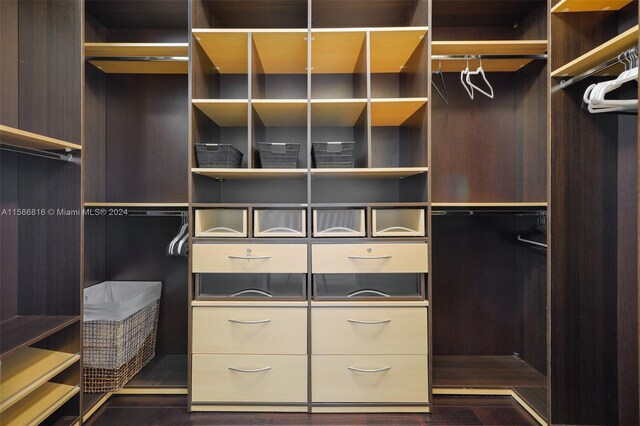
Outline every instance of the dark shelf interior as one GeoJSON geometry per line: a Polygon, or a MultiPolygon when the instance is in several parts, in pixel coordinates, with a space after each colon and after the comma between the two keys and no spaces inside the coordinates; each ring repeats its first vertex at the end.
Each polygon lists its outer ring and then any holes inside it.
{"type": "Polygon", "coordinates": [[[177,354],[169,354],[167,355],[157,355],[135,376],[127,383],[126,388],[145,388],[149,387],[156,388],[187,388],[187,369],[188,359],[187,355],[177,354]]]}
{"type": "Polygon", "coordinates": [[[35,315],[29,315],[25,316],[16,316],[0,323],[0,359],[9,355],[19,348],[33,344],[62,329],[80,320],[80,316],[57,316],[35,315]]]}

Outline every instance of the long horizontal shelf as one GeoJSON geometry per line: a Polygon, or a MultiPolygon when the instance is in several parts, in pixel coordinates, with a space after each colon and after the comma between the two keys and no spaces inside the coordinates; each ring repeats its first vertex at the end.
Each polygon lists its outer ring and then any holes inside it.
{"type": "Polygon", "coordinates": [[[384,28],[372,29],[370,33],[370,64],[372,73],[398,73],[402,71],[428,32],[428,27],[403,27],[399,28],[384,28]]]}
{"type": "Polygon", "coordinates": [[[213,65],[220,74],[246,74],[249,72],[248,67],[248,32],[235,30],[222,31],[207,29],[194,29],[193,34],[196,39],[211,61],[213,65]]]}
{"type": "Polygon", "coordinates": [[[173,207],[177,208],[188,207],[188,203],[164,203],[130,202],[85,202],[83,207],[105,207],[138,208],[162,208],[173,207]]]}
{"type": "Polygon", "coordinates": [[[307,99],[273,100],[256,99],[251,101],[253,107],[263,125],[269,127],[306,126],[307,120],[307,99]]]}
{"type": "Polygon", "coordinates": [[[222,100],[200,99],[194,99],[192,102],[197,108],[205,114],[213,121],[221,127],[246,127],[248,124],[248,100],[222,100]]]}
{"type": "MultiPolygon", "coordinates": [[[[545,54],[548,49],[548,40],[489,40],[485,41],[432,41],[432,55],[497,55],[512,56],[545,54]]],[[[512,72],[517,71],[531,62],[533,58],[515,58],[483,59],[481,64],[486,72],[512,72]]],[[[443,72],[459,72],[466,67],[466,63],[459,60],[433,59],[432,64],[432,70],[442,69],[443,72]]],[[[476,68],[479,64],[479,60],[469,60],[470,68],[476,68]]]]}
{"type": "Polygon", "coordinates": [[[552,13],[585,12],[612,11],[621,9],[632,2],[634,0],[562,0],[554,6],[551,10],[552,13]]]}
{"type": "Polygon", "coordinates": [[[85,54],[89,62],[106,73],[149,74],[188,74],[188,43],[85,43],[85,54]]]}
{"type": "Polygon", "coordinates": [[[80,320],[80,316],[37,316],[17,316],[0,323],[0,358],[4,358],[22,347],[30,345],[80,320]]]}
{"type": "Polygon", "coordinates": [[[307,169],[229,169],[222,168],[218,169],[210,168],[192,168],[193,173],[213,178],[229,180],[234,179],[260,179],[267,178],[271,179],[278,178],[304,178],[307,174],[307,169]]]}
{"type": "Polygon", "coordinates": [[[575,76],[592,69],[604,62],[613,58],[628,49],[638,44],[638,32],[639,26],[637,25],[623,33],[604,43],[565,65],[555,70],[551,74],[552,77],[560,77],[575,76]]]}
{"type": "Polygon", "coordinates": [[[431,207],[467,207],[471,208],[484,207],[536,207],[547,208],[547,202],[433,202],[431,207]]]}
{"type": "Polygon", "coordinates": [[[319,126],[352,127],[356,125],[366,107],[367,99],[327,99],[317,100],[315,99],[311,101],[311,122],[312,126],[319,126]]]}
{"type": "Polygon", "coordinates": [[[3,125],[0,125],[0,143],[27,149],[50,150],[50,151],[59,150],[81,150],[82,146],[78,144],[68,142],[42,135],[3,125]]]}
{"type": "Polygon", "coordinates": [[[24,347],[17,351],[10,357],[3,361],[0,365],[0,413],[17,402],[62,371],[80,359],[80,355],[28,347],[24,347]]]}
{"type": "Polygon", "coordinates": [[[384,99],[371,99],[371,125],[375,127],[382,126],[400,126],[406,121],[417,111],[428,102],[428,98],[388,98],[384,99]]]}
{"type": "Polygon", "coordinates": [[[323,168],[317,168],[311,169],[311,172],[314,177],[323,178],[395,178],[399,179],[429,172],[427,167],[403,167],[401,168],[323,168]]]}
{"type": "Polygon", "coordinates": [[[294,29],[285,31],[283,30],[273,31],[255,32],[252,34],[254,50],[257,54],[252,58],[252,62],[256,67],[257,74],[307,74],[307,52],[308,48],[307,39],[307,30],[300,30],[294,29]]]}
{"type": "Polygon", "coordinates": [[[5,411],[1,413],[3,426],[9,426],[39,425],[66,402],[79,392],[80,387],[48,382],[43,384],[37,389],[17,403],[5,411]]]}
{"type": "Polygon", "coordinates": [[[322,31],[313,30],[312,35],[312,74],[341,74],[366,73],[366,31],[342,31],[338,30],[322,31]],[[360,65],[359,69],[356,68],[360,65]]]}

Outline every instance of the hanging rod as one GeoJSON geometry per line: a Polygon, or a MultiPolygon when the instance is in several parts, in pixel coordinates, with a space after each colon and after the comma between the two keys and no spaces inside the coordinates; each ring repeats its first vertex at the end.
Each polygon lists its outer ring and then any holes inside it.
{"type": "Polygon", "coordinates": [[[74,158],[71,152],[69,151],[65,153],[60,153],[35,149],[18,147],[10,145],[0,144],[0,150],[5,151],[45,158],[55,160],[63,161],[67,162],[71,162],[74,158]]]}
{"type": "Polygon", "coordinates": [[[107,211],[111,209],[122,210],[126,210],[126,214],[117,215],[117,216],[142,217],[184,217],[188,216],[188,212],[184,211],[176,210],[140,210],[130,207],[114,207],[110,208],[102,207],[90,207],[85,210],[92,211],[107,211]]]}
{"type": "Polygon", "coordinates": [[[134,61],[138,62],[145,61],[154,61],[171,62],[169,61],[178,62],[187,62],[189,57],[175,56],[140,56],[136,57],[120,56],[109,57],[95,56],[90,56],[85,58],[85,59],[89,61],[93,60],[108,61],[134,61]]]}
{"type": "Polygon", "coordinates": [[[486,55],[432,55],[431,60],[457,60],[461,61],[474,60],[484,60],[507,59],[520,59],[547,60],[547,54],[533,54],[525,55],[527,54],[513,55],[488,54],[486,55]]]}
{"type": "Polygon", "coordinates": [[[548,213],[544,210],[535,210],[513,209],[488,210],[486,209],[460,209],[458,210],[432,210],[432,215],[455,216],[465,216],[488,215],[508,215],[531,216],[544,216],[548,213]]]}
{"type": "Polygon", "coordinates": [[[564,89],[583,80],[603,71],[619,63],[622,63],[622,61],[638,55],[638,51],[637,47],[633,47],[617,56],[589,70],[571,78],[567,80],[562,80],[559,86],[557,86],[551,91],[554,92],[560,89],[564,89]]]}

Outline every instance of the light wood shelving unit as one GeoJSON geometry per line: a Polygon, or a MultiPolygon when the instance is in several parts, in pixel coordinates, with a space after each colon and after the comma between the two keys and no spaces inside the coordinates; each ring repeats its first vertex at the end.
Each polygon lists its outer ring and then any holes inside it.
{"type": "Polygon", "coordinates": [[[260,63],[260,67],[263,74],[307,74],[307,29],[278,29],[276,30],[252,30],[252,37],[256,53],[256,58],[260,63]]]}
{"type": "Polygon", "coordinates": [[[394,126],[400,126],[408,119],[419,109],[427,103],[429,99],[425,98],[380,98],[371,100],[371,124],[373,127],[394,126]]]}
{"type": "Polygon", "coordinates": [[[66,402],[78,393],[80,389],[79,386],[73,386],[57,383],[45,382],[35,390],[5,411],[1,413],[3,425],[8,426],[13,426],[36,425],[42,422],[66,402]]]}
{"type": "Polygon", "coordinates": [[[233,100],[225,99],[221,100],[205,99],[193,99],[193,104],[220,127],[240,127],[247,126],[248,122],[248,100],[233,100]]]}
{"type": "Polygon", "coordinates": [[[320,127],[325,126],[350,127],[354,127],[367,105],[367,99],[311,99],[311,125],[320,127]]]}
{"type": "Polygon", "coordinates": [[[248,72],[248,48],[249,32],[242,30],[194,29],[192,32],[197,42],[198,42],[220,74],[242,74],[248,72]]]}
{"type": "Polygon", "coordinates": [[[41,385],[80,359],[80,355],[34,348],[29,346],[19,350],[0,365],[0,371],[2,378],[2,385],[0,389],[0,413],[7,409],[35,390],[41,385]]]}
{"type": "Polygon", "coordinates": [[[383,28],[369,29],[370,37],[370,61],[372,73],[398,73],[403,69],[419,45],[425,38],[428,31],[428,27],[402,27],[398,28],[383,28]]]}
{"type": "MultiPolygon", "coordinates": [[[[534,55],[547,53],[548,47],[548,40],[466,40],[464,41],[432,41],[432,55],[534,55]]],[[[506,58],[504,59],[482,59],[482,65],[486,72],[512,72],[517,71],[530,63],[533,59],[525,58],[506,58]]],[[[459,72],[467,65],[462,61],[432,60],[432,69],[437,70],[440,66],[444,72],[459,72]]],[[[469,61],[471,67],[477,67],[480,61],[475,58],[469,61]]]]}
{"type": "Polygon", "coordinates": [[[120,43],[86,42],[85,47],[85,55],[90,63],[106,73],[147,74],[188,74],[188,64],[186,59],[188,55],[188,43],[120,43]],[[154,58],[154,60],[144,60],[147,58],[154,58]],[[179,60],[171,58],[184,58],[179,60]]]}
{"type": "Polygon", "coordinates": [[[551,8],[551,13],[562,13],[585,12],[616,11],[621,9],[632,2],[634,0],[562,0],[551,8]]]}
{"type": "Polygon", "coordinates": [[[82,146],[77,144],[22,130],[8,126],[0,125],[0,143],[27,149],[49,150],[53,151],[58,150],[81,150],[82,146]]]}
{"type": "Polygon", "coordinates": [[[299,127],[306,126],[307,118],[307,101],[295,99],[256,99],[251,102],[253,108],[256,112],[263,124],[268,127],[299,127]]]}
{"type": "Polygon", "coordinates": [[[305,178],[307,173],[307,169],[262,169],[258,168],[250,169],[234,169],[230,168],[226,169],[222,168],[218,169],[209,168],[192,168],[193,173],[218,179],[226,179],[230,180],[235,179],[254,179],[267,178],[271,179],[276,178],[305,178]]]}
{"type": "Polygon", "coordinates": [[[315,168],[311,169],[312,177],[323,178],[389,178],[402,179],[408,177],[426,173],[428,172],[428,167],[401,167],[399,168],[356,168],[350,169],[346,168],[342,169],[338,168],[334,169],[328,168],[315,168]]]}
{"type": "Polygon", "coordinates": [[[637,25],[595,48],[572,61],[552,71],[551,77],[564,77],[575,76],[587,71],[608,60],[614,58],[625,50],[637,45],[638,41],[638,33],[639,27],[637,25]]]}

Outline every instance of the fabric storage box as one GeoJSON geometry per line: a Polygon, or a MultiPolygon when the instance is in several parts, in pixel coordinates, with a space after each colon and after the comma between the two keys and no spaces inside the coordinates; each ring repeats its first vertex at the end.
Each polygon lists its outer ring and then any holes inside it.
{"type": "Polygon", "coordinates": [[[84,391],[90,393],[118,391],[154,357],[162,282],[106,281],[84,290],[83,374],[84,391]]]}
{"type": "Polygon", "coordinates": [[[363,237],[366,235],[365,224],[365,209],[324,209],[313,211],[313,237],[363,237]]]}
{"type": "Polygon", "coordinates": [[[312,153],[313,159],[317,168],[354,168],[354,158],[355,142],[349,141],[351,142],[313,142],[312,153]]]}
{"type": "Polygon", "coordinates": [[[258,147],[261,166],[263,168],[297,168],[300,145],[299,143],[258,143],[258,147]]]}
{"type": "Polygon", "coordinates": [[[196,154],[198,165],[201,168],[240,168],[241,166],[243,155],[240,151],[231,145],[227,144],[195,144],[196,154]]]}

